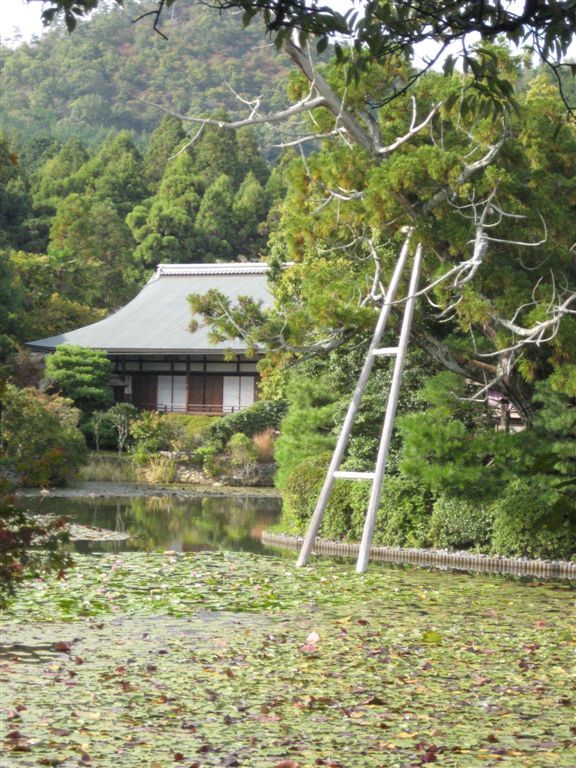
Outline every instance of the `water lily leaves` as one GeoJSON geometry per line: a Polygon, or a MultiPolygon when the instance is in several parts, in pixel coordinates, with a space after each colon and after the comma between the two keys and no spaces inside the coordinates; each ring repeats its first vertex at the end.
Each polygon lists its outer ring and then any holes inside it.
{"type": "Polygon", "coordinates": [[[405,768],[435,763],[450,768],[503,765],[515,768],[573,768],[576,743],[573,719],[573,592],[561,585],[532,586],[504,579],[375,567],[359,580],[343,565],[323,561],[310,569],[289,570],[286,559],[215,553],[177,557],[129,553],[81,557],[67,582],[40,582],[23,591],[5,621],[6,654],[0,653],[0,672],[5,679],[6,709],[0,724],[0,738],[11,768],[40,765],[152,768],[173,766],[271,768],[287,760],[303,768],[320,765],[344,768],[405,768]]]}
{"type": "Polygon", "coordinates": [[[422,642],[428,645],[441,645],[443,641],[441,634],[432,630],[428,630],[422,633],[422,642]]]}

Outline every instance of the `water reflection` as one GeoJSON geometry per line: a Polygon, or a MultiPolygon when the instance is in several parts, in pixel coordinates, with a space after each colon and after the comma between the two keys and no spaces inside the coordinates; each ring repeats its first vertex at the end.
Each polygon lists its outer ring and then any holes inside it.
{"type": "Polygon", "coordinates": [[[63,515],[71,522],[130,534],[126,541],[74,541],[74,550],[80,553],[169,550],[185,552],[208,550],[225,550],[265,552],[259,538],[262,530],[278,521],[280,513],[279,499],[235,496],[226,498],[208,497],[184,500],[165,497],[140,497],[109,499],[67,499],[49,498],[41,500],[38,511],[44,514],[63,515]]]}

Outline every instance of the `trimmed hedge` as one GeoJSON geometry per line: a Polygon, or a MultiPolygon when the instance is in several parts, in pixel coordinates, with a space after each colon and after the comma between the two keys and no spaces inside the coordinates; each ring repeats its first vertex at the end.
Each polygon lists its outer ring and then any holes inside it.
{"type": "Polygon", "coordinates": [[[494,528],[491,546],[493,552],[504,555],[557,559],[571,559],[576,551],[576,510],[568,514],[551,515],[550,504],[550,483],[544,478],[537,476],[529,479],[518,480],[510,484],[504,497],[493,504],[494,528]]]}
{"type": "MultiPolygon", "coordinates": [[[[432,501],[430,494],[422,490],[414,483],[398,475],[386,477],[375,530],[374,543],[381,544],[414,547],[430,545],[430,524],[432,501]]],[[[282,530],[296,534],[305,533],[317,501],[332,453],[325,453],[315,457],[306,459],[294,469],[287,482],[283,494],[283,515],[281,523],[282,530]]],[[[334,484],[330,499],[320,530],[320,535],[326,538],[340,539],[357,541],[361,538],[370,494],[370,483],[337,480],[334,484]]]]}
{"type": "Polygon", "coordinates": [[[242,433],[248,437],[252,437],[268,428],[278,429],[281,421],[286,413],[287,407],[284,402],[258,401],[247,408],[223,417],[208,427],[205,434],[208,442],[215,444],[222,450],[234,434],[242,433]]]}
{"type": "Polygon", "coordinates": [[[470,549],[475,548],[485,550],[489,547],[492,535],[494,519],[493,507],[479,503],[442,495],[434,503],[431,519],[430,537],[434,547],[444,549],[470,549]]]}
{"type": "MultiPolygon", "coordinates": [[[[540,476],[511,483],[500,500],[489,506],[445,495],[435,498],[420,485],[400,475],[390,475],[385,478],[383,491],[374,534],[374,545],[383,545],[422,548],[431,547],[445,549],[476,549],[504,556],[556,559],[571,559],[576,551],[576,512],[551,514],[549,483],[540,476]]],[[[332,453],[324,453],[304,460],[293,470],[283,490],[283,514],[279,529],[286,533],[301,535],[305,533],[319,496],[332,453]]],[[[370,483],[336,480],[319,533],[323,538],[356,541],[361,539],[370,493],[370,483]]]]}

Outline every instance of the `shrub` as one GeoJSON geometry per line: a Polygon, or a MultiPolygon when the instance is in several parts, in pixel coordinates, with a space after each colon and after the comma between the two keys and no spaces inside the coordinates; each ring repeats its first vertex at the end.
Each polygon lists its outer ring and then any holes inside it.
{"type": "Polygon", "coordinates": [[[129,430],[130,435],[134,440],[137,448],[149,453],[172,449],[175,433],[173,426],[164,416],[157,412],[152,411],[148,411],[141,414],[139,419],[130,421],[129,430]]]}
{"type": "Polygon", "coordinates": [[[442,495],[434,502],[431,520],[431,528],[430,533],[433,547],[455,549],[476,548],[485,549],[489,544],[491,539],[493,523],[493,515],[492,508],[488,505],[463,499],[442,495]]]}
{"type": "MultiPolygon", "coordinates": [[[[283,500],[282,529],[288,532],[298,534],[305,533],[315,508],[331,457],[331,453],[326,452],[317,456],[306,458],[295,467],[286,481],[282,494],[283,500]]],[[[330,499],[320,530],[320,535],[329,538],[354,538],[351,523],[352,510],[349,502],[348,491],[344,483],[336,483],[331,494],[330,499]]]]}
{"type": "Polygon", "coordinates": [[[281,421],[286,412],[286,404],[282,402],[259,401],[245,409],[225,416],[209,426],[206,432],[207,441],[215,443],[222,450],[234,433],[243,433],[250,438],[269,427],[278,429],[281,421]]]}
{"type": "Polygon", "coordinates": [[[173,449],[180,451],[191,452],[200,446],[205,438],[209,428],[217,423],[221,417],[202,415],[171,413],[167,413],[162,416],[170,426],[173,433],[173,449]]]}
{"type": "MultiPolygon", "coordinates": [[[[380,508],[378,512],[374,536],[374,544],[415,547],[427,546],[430,542],[431,496],[418,485],[400,476],[389,476],[385,478],[380,508]]],[[[283,490],[283,507],[282,528],[290,532],[301,534],[305,532],[316,505],[332,454],[327,452],[319,456],[306,459],[294,468],[283,490]]],[[[320,535],[330,538],[360,541],[362,534],[371,491],[371,483],[335,480],[320,530],[320,535]]]]}
{"type": "Polygon", "coordinates": [[[494,527],[492,542],[492,551],[503,555],[548,558],[570,558],[576,554],[576,514],[573,508],[569,513],[551,514],[555,499],[551,495],[550,483],[544,478],[537,476],[533,478],[518,480],[510,484],[504,496],[493,505],[494,527]]]}
{"type": "Polygon", "coordinates": [[[211,443],[209,443],[198,448],[195,452],[193,458],[208,476],[213,477],[217,477],[219,473],[220,469],[218,458],[219,451],[216,445],[211,443]]]}
{"type": "Polygon", "coordinates": [[[246,435],[242,433],[237,433],[229,439],[226,447],[230,457],[230,461],[233,467],[243,467],[256,461],[257,455],[251,439],[246,435]]]}
{"type": "Polygon", "coordinates": [[[51,354],[46,357],[46,377],[49,383],[58,388],[65,396],[70,398],[83,413],[88,414],[95,410],[110,405],[113,400],[112,392],[109,381],[112,370],[112,364],[104,351],[85,348],[73,345],[61,345],[51,354]]]}
{"type": "Polygon", "coordinates": [[[11,385],[6,385],[3,395],[1,431],[3,454],[13,460],[24,483],[31,485],[60,485],[70,478],[86,460],[88,455],[84,438],[78,427],[79,413],[67,399],[54,395],[48,395],[32,388],[19,389],[11,385]]]}
{"type": "MultiPolygon", "coordinates": [[[[430,545],[430,525],[432,505],[432,496],[422,486],[400,475],[387,475],[384,480],[380,505],[376,521],[373,544],[409,547],[425,547],[430,545]]],[[[356,540],[361,537],[370,495],[370,483],[349,483],[348,497],[352,508],[351,528],[356,540]]]]}

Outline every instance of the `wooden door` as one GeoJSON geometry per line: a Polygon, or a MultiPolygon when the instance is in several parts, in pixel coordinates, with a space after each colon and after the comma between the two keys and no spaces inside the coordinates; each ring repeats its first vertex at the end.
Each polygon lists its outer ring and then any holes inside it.
{"type": "Polygon", "coordinates": [[[201,373],[200,375],[191,375],[188,377],[187,400],[186,407],[188,412],[197,413],[201,413],[203,409],[204,399],[204,388],[203,381],[204,377],[201,373]]]}
{"type": "Polygon", "coordinates": [[[134,374],[132,384],[132,401],[135,407],[140,410],[156,410],[157,406],[157,376],[150,374],[134,374]]]}
{"type": "Polygon", "coordinates": [[[223,397],[223,376],[219,375],[205,375],[204,400],[205,413],[222,413],[223,397]]]}

